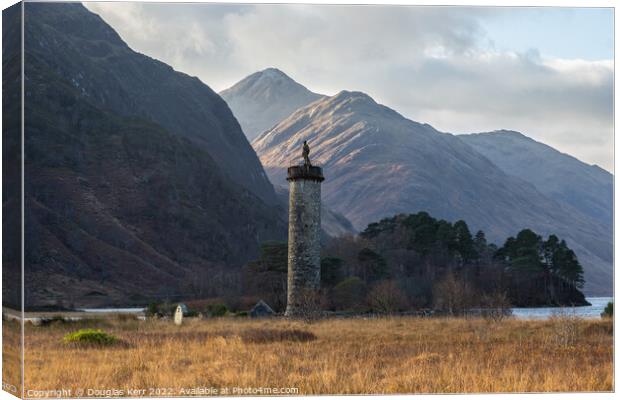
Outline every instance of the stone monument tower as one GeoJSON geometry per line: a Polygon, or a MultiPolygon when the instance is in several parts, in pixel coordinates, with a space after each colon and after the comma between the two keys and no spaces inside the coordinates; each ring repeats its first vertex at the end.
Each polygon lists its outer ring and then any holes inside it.
{"type": "Polygon", "coordinates": [[[321,183],[324,179],[322,172],[322,168],[311,165],[309,158],[309,147],[304,141],[303,152],[304,164],[289,167],[287,178],[289,182],[289,219],[288,242],[288,281],[287,304],[285,316],[290,317],[296,317],[303,316],[308,303],[308,296],[316,293],[320,285],[320,237],[321,183]]]}

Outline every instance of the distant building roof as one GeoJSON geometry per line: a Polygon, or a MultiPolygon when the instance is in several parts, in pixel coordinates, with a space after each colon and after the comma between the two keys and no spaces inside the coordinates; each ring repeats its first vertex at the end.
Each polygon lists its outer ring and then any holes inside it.
{"type": "Polygon", "coordinates": [[[255,306],[254,306],[250,312],[250,316],[254,318],[270,316],[274,315],[275,313],[271,307],[266,303],[262,300],[259,300],[255,306]]]}

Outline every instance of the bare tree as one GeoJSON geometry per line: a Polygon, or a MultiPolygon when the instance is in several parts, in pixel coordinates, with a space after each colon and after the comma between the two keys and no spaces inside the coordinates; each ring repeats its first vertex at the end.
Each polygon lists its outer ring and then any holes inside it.
{"type": "Polygon", "coordinates": [[[195,265],[191,267],[186,275],[184,289],[194,298],[199,299],[230,296],[234,294],[239,296],[241,288],[241,274],[238,269],[227,267],[220,265],[195,265]]]}
{"type": "Polygon", "coordinates": [[[475,304],[475,292],[468,282],[457,278],[453,272],[449,271],[434,287],[433,292],[433,301],[435,309],[446,313],[449,315],[461,315],[475,304]]]}
{"type": "Polygon", "coordinates": [[[388,281],[383,281],[377,284],[372,288],[367,297],[369,305],[377,312],[389,314],[399,310],[407,308],[408,304],[406,297],[396,282],[392,280],[386,280],[388,281]]]}
{"type": "Polygon", "coordinates": [[[489,294],[482,295],[480,307],[482,315],[485,319],[490,320],[495,322],[499,322],[512,314],[512,308],[506,292],[497,290],[489,294]]]}
{"type": "Polygon", "coordinates": [[[326,307],[327,300],[324,292],[320,290],[310,289],[302,289],[300,292],[300,303],[301,319],[309,323],[319,319],[322,315],[323,311],[326,307]]]}

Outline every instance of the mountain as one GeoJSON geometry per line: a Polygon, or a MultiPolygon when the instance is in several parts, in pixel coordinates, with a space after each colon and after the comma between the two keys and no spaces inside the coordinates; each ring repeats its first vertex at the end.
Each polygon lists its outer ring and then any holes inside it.
{"type": "Polygon", "coordinates": [[[271,180],[276,184],[284,181],[287,165],[300,162],[302,142],[307,140],[311,148],[311,159],[324,168],[323,198],[327,206],[345,215],[359,231],[369,223],[395,214],[428,211],[432,216],[453,221],[464,219],[475,229],[483,229],[490,239],[499,243],[524,228],[530,228],[546,235],[554,233],[563,238],[575,249],[586,270],[587,293],[611,293],[612,240],[605,228],[577,210],[547,197],[526,181],[506,173],[457,136],[439,132],[429,125],[408,120],[393,110],[377,103],[365,93],[343,91],[332,97],[320,99],[298,110],[256,139],[253,144],[271,180]]]}
{"type": "Polygon", "coordinates": [[[350,221],[341,214],[334,211],[326,206],[322,206],[321,213],[321,228],[327,235],[333,238],[345,235],[354,235],[356,231],[350,221]]]}
{"type": "MultiPolygon", "coordinates": [[[[167,65],[132,51],[103,20],[77,3],[27,3],[25,7],[25,195],[25,254],[26,306],[59,305],[115,305],[142,304],[155,298],[174,298],[192,277],[193,271],[219,265],[238,266],[258,255],[259,242],[286,239],[286,222],[274,190],[227,104],[207,86],[197,79],[175,71],[167,65]]],[[[4,56],[16,57],[11,48],[3,48],[4,56]]],[[[5,73],[3,85],[16,77],[5,73]]]]}
{"type": "Polygon", "coordinates": [[[22,179],[21,167],[22,161],[21,153],[22,143],[22,120],[18,117],[21,113],[21,90],[22,86],[21,71],[21,3],[18,3],[3,11],[2,38],[3,53],[2,62],[2,166],[2,284],[3,304],[11,304],[16,310],[21,308],[21,294],[22,250],[21,246],[22,228],[22,195],[21,191],[22,179]]]}
{"type": "Polygon", "coordinates": [[[32,5],[26,10],[26,23],[28,40],[26,51],[42,59],[48,68],[61,76],[80,93],[83,98],[105,109],[123,116],[134,116],[153,121],[175,135],[189,139],[206,150],[220,168],[232,181],[245,187],[269,203],[274,201],[275,193],[263,171],[259,161],[243,134],[236,120],[225,101],[197,78],[175,71],[168,65],[131,50],[118,34],[97,15],[88,11],[81,4],[59,3],[32,5]]]}
{"type": "Polygon", "coordinates": [[[542,193],[562,204],[566,204],[571,206],[605,226],[609,227],[610,235],[613,223],[613,175],[596,165],[588,165],[569,155],[560,152],[549,146],[534,140],[518,132],[502,130],[493,132],[463,135],[459,135],[460,138],[490,160],[508,174],[516,176],[532,184],[542,193]]]}
{"type": "Polygon", "coordinates": [[[249,141],[251,141],[264,131],[272,127],[297,109],[324,96],[314,93],[292,79],[276,68],[266,68],[268,69],[251,74],[233,86],[219,93],[226,101],[241,125],[249,141]]]}

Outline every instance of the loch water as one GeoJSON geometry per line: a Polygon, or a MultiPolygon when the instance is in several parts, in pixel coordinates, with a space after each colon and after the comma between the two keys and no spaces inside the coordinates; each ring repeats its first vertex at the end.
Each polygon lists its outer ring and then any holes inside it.
{"type": "Polygon", "coordinates": [[[583,318],[599,318],[604,309],[609,302],[613,302],[613,297],[587,297],[586,300],[591,304],[590,306],[572,307],[552,307],[530,308],[513,308],[512,311],[514,317],[521,319],[546,319],[554,315],[561,314],[575,316],[583,318]]]}

